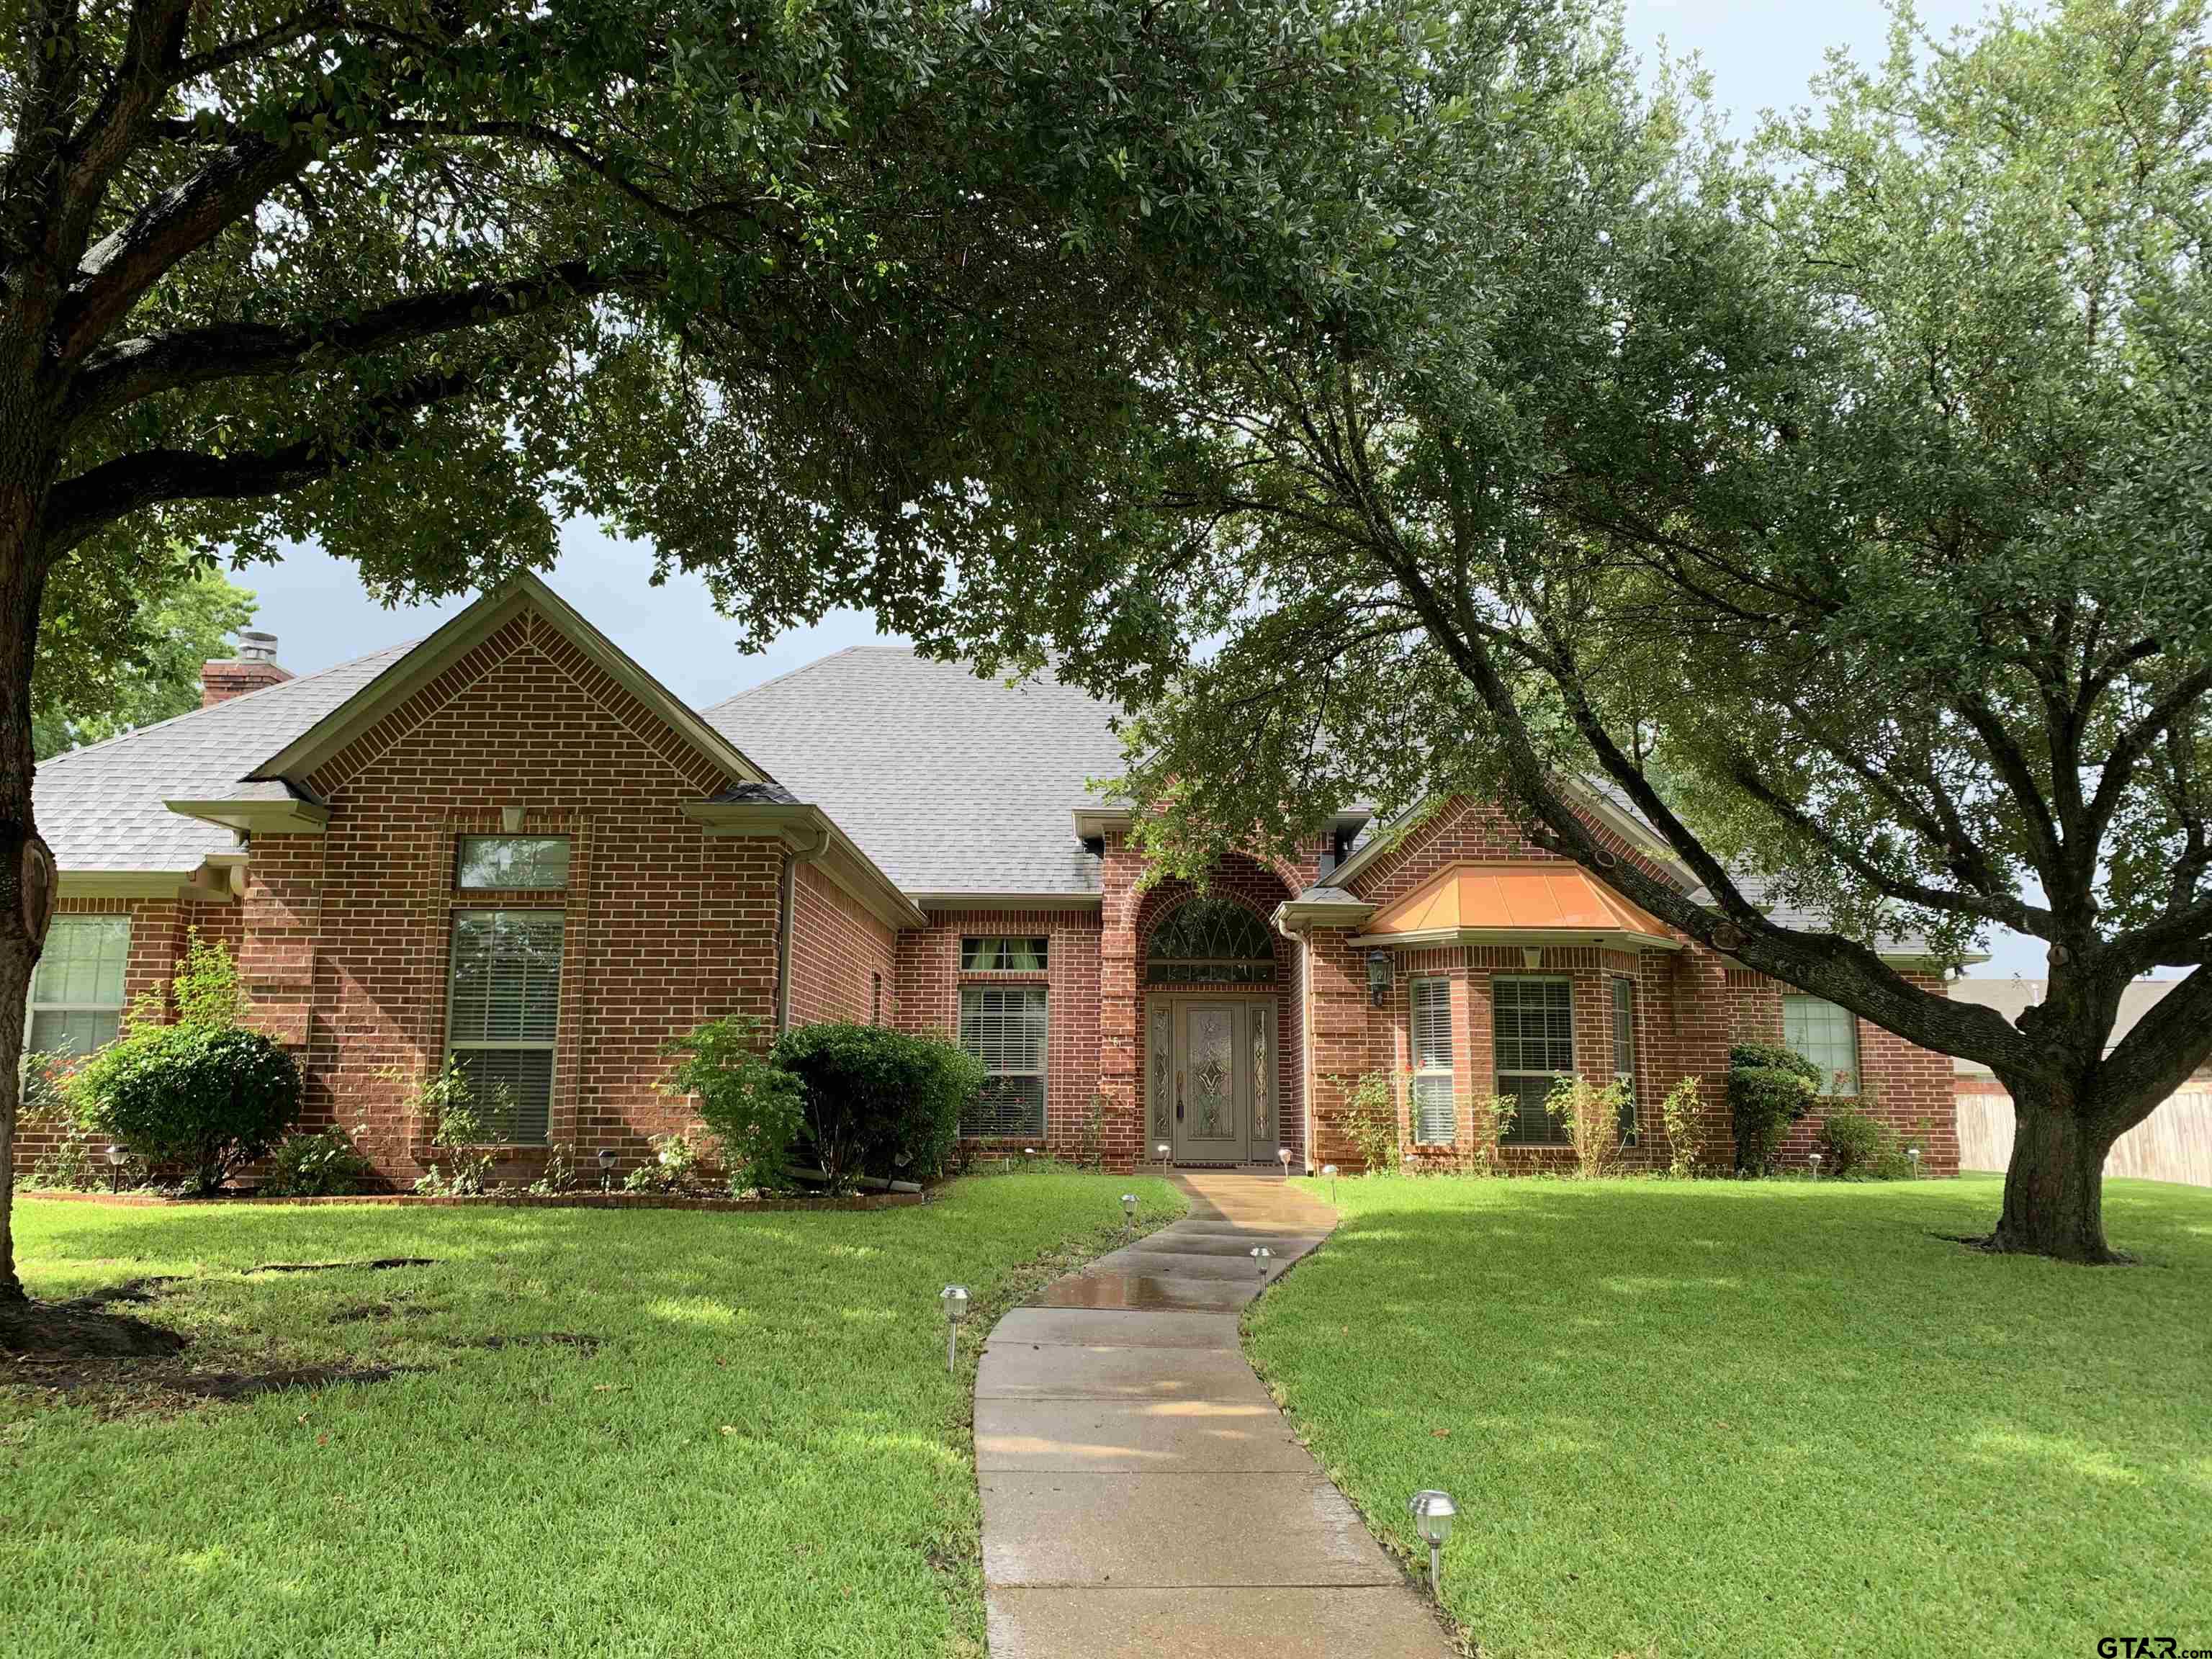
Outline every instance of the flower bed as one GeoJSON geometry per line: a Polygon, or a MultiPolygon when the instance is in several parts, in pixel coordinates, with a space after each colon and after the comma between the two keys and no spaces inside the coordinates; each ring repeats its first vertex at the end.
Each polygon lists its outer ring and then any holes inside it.
{"type": "Polygon", "coordinates": [[[864,1211],[915,1206],[929,1201],[927,1193],[857,1194],[834,1197],[785,1196],[742,1200],[720,1196],[585,1191],[560,1194],[499,1193],[465,1195],[437,1195],[391,1193],[306,1197],[264,1197],[251,1194],[220,1194],[210,1198],[174,1198],[158,1194],[44,1190],[22,1193],[23,1198],[131,1206],[234,1205],[272,1206],[337,1205],[638,1209],[714,1212],[864,1211]]]}

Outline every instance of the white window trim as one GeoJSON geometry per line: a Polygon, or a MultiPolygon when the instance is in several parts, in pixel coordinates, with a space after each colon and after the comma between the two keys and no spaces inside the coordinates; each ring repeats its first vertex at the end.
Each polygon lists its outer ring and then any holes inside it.
{"type": "Polygon", "coordinates": [[[1408,980],[1407,1027],[1411,1079],[1409,1085],[1409,1125],[1415,1145],[1450,1146],[1456,1142],[1455,1023],[1451,1003],[1451,980],[1447,976],[1419,975],[1408,980]],[[1442,1065],[1421,1063],[1420,1000],[1425,988],[1434,988],[1442,994],[1444,1044],[1442,1065]],[[1441,1077],[1446,1084],[1451,1127],[1442,1139],[1424,1137],[1421,1124],[1420,1083],[1441,1077]]]}
{"type": "Polygon", "coordinates": [[[1632,1146],[1638,1143],[1640,1128],[1640,1108],[1635,1073],[1638,1058],[1636,1029],[1636,981],[1624,975],[1611,975],[1610,1009],[1614,1050],[1614,1080],[1625,1086],[1623,1144],[1632,1146]],[[1622,1062],[1622,1038],[1625,1012],[1627,1054],[1626,1066],[1622,1062]]]}
{"type": "Polygon", "coordinates": [[[1036,1069],[993,1069],[980,1054],[974,1056],[985,1065],[987,1077],[1035,1077],[1038,1079],[1037,1092],[1038,1126],[1035,1130],[994,1131],[976,1139],[1042,1138],[1049,1126],[1048,1081],[1051,1062],[1051,1005],[1048,988],[1042,983],[998,985],[975,982],[960,987],[958,999],[959,1027],[963,1037],[967,1026],[966,1008],[969,997],[994,993],[1002,995],[1036,996],[1043,1009],[1043,1036],[1039,1046],[1036,1069]]]}
{"type": "MultiPolygon", "coordinates": [[[[1557,975],[1522,974],[1500,974],[1492,975],[1492,1055],[1494,1085],[1502,1094],[1504,1079],[1542,1077],[1553,1080],[1576,1074],[1578,1046],[1574,1028],[1573,981],[1570,976],[1557,975]],[[1498,1065],[1498,1022],[1496,1016],[1497,989],[1505,984],[1555,984],[1565,987],[1568,995],[1568,1066],[1565,1071],[1544,1071],[1506,1070],[1498,1065]]],[[[1545,1146],[1567,1144],[1563,1132],[1541,1140],[1516,1138],[1505,1144],[1525,1146],[1545,1146]]]]}
{"type": "Polygon", "coordinates": [[[1851,1099],[1859,1097],[1863,1087],[1863,1058],[1857,1017],[1848,1009],[1808,993],[1785,992],[1781,998],[1784,1045],[1820,1070],[1819,1097],[1826,1099],[1851,1099]],[[1841,1019],[1846,1031],[1850,1063],[1850,1087],[1838,1089],[1836,1085],[1836,1074],[1842,1068],[1830,1066],[1790,1042],[1788,1031],[1789,1011],[1793,1002],[1805,1007],[1831,1010],[1841,1019]]]}
{"type": "Polygon", "coordinates": [[[57,916],[51,919],[46,942],[51,943],[53,931],[70,923],[120,921],[123,927],[123,944],[115,1001],[77,1002],[40,1001],[37,996],[39,969],[45,962],[43,949],[40,963],[34,964],[27,989],[21,1062],[27,1060],[35,1018],[39,1013],[112,1012],[117,1015],[119,1036],[123,1016],[129,1007],[128,987],[129,959],[134,932],[132,919],[128,912],[57,916]]]}
{"type": "Polygon", "coordinates": [[[547,1128],[543,1142],[502,1140],[492,1144],[534,1146],[553,1144],[553,1106],[557,1098],[560,1068],[557,1052],[558,1028],[563,1002],[568,993],[566,956],[568,942],[566,912],[552,906],[454,904],[449,909],[445,1019],[446,1025],[445,1066],[449,1066],[454,1055],[462,1052],[511,1051],[547,1052],[552,1055],[547,1082],[547,1128]],[[457,925],[460,916],[466,915],[541,915],[558,917],[562,922],[561,981],[555,1005],[556,1036],[545,1039],[497,1040],[457,1038],[453,1034],[457,925]]]}

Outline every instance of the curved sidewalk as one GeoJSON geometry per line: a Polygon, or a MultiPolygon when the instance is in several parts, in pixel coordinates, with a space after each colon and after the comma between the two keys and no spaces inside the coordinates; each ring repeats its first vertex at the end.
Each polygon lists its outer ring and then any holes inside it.
{"type": "Polygon", "coordinates": [[[1336,1221],[1329,1207],[1268,1177],[1212,1171],[1178,1178],[1192,1203],[1188,1218],[1058,1281],[994,1328],[978,1367],[975,1420],[990,1651],[998,1659],[1160,1656],[1162,1659],[1319,1659],[1322,1656],[1443,1659],[1454,1651],[1433,1615],[1291,1431],[1240,1352],[1238,1313],[1262,1288],[1250,1249],[1269,1247],[1271,1279],[1320,1243],[1336,1221]]]}

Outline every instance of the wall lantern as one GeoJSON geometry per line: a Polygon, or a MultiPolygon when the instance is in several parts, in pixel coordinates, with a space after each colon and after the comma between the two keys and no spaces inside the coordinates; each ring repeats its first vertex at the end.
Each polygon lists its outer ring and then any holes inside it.
{"type": "Polygon", "coordinates": [[[611,1179],[617,1160],[617,1155],[611,1147],[603,1146],[597,1152],[596,1160],[600,1174],[602,1192],[611,1191],[611,1179]]]}
{"type": "Polygon", "coordinates": [[[1271,1248],[1262,1245],[1253,1247],[1249,1253],[1255,1261],[1261,1282],[1264,1285],[1272,1256],[1271,1248]]]}
{"type": "Polygon", "coordinates": [[[946,1318],[948,1332],[948,1375],[955,1370],[957,1353],[957,1336],[959,1325],[968,1315],[971,1296],[967,1287],[958,1285],[946,1285],[940,1292],[940,1301],[946,1318]]]}
{"type": "Polygon", "coordinates": [[[119,1144],[110,1143],[106,1147],[105,1155],[111,1170],[111,1194],[119,1192],[119,1175],[127,1158],[125,1148],[119,1144]]]}
{"type": "Polygon", "coordinates": [[[1334,1207],[1336,1201],[1336,1182],[1338,1172],[1337,1166],[1332,1164],[1323,1165],[1322,1173],[1330,1182],[1331,1204],[1334,1207]]]}
{"type": "Polygon", "coordinates": [[[1371,1006],[1380,1008],[1388,1005],[1394,981],[1395,966],[1392,953],[1386,950],[1370,950],[1366,956],[1368,988],[1371,1006]]]}
{"type": "Polygon", "coordinates": [[[1437,1490],[1426,1490],[1415,1493],[1408,1503],[1408,1511],[1429,1551],[1431,1595],[1440,1601],[1441,1551],[1449,1538],[1456,1510],[1449,1494],[1437,1490]]]}

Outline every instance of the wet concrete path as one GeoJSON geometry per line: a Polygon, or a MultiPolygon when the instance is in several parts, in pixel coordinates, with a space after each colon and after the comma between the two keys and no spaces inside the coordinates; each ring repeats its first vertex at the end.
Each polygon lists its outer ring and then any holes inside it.
{"type": "Polygon", "coordinates": [[[1191,1201],[1189,1217],[1058,1282],[999,1322],[979,1363],[975,1425],[990,1649],[996,1659],[1042,1659],[1144,1655],[1171,1659],[1319,1659],[1322,1655],[1441,1659],[1453,1651],[1435,1619],[1303,1446],[1241,1355],[1237,1315],[1262,1287],[1252,1247],[1268,1247],[1270,1281],[1319,1243],[1335,1223],[1334,1211],[1275,1178],[1231,1172],[1194,1172],[1177,1178],[1191,1201]]]}

